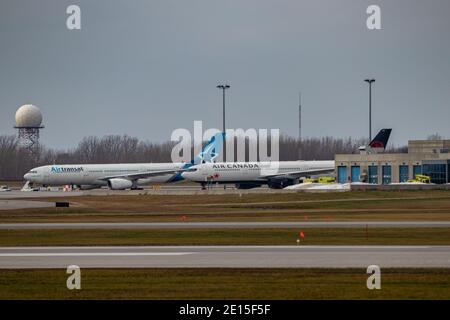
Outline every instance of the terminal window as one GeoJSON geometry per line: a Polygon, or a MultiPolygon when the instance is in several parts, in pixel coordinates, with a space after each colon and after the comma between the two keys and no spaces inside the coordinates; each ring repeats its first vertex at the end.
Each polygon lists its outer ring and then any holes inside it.
{"type": "Polygon", "coordinates": [[[368,182],[372,184],[378,184],[378,166],[372,166],[374,165],[370,166],[369,166],[368,170],[369,180],[368,182]]]}
{"type": "Polygon", "coordinates": [[[399,168],[399,182],[407,182],[409,178],[409,173],[408,166],[406,165],[400,165],[399,168]]]}
{"type": "Polygon", "coordinates": [[[347,167],[345,166],[339,166],[338,169],[338,183],[340,183],[342,184],[347,182],[347,167]]]}
{"type": "Polygon", "coordinates": [[[391,182],[391,166],[389,165],[383,165],[382,168],[382,183],[385,184],[390,184],[391,182]]]}
{"type": "Polygon", "coordinates": [[[430,182],[438,184],[442,184],[447,182],[447,168],[446,164],[423,164],[423,174],[430,177],[430,182]]]}
{"type": "Polygon", "coordinates": [[[414,180],[417,175],[421,175],[422,173],[422,166],[420,165],[414,165],[413,168],[413,179],[414,177],[414,180]]]}
{"type": "Polygon", "coordinates": [[[351,182],[360,182],[360,166],[352,166],[351,169],[351,182]]]}

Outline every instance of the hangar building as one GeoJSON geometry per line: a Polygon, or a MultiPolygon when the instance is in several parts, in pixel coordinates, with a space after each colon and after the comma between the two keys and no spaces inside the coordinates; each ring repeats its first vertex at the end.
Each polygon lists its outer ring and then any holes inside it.
{"type": "Polygon", "coordinates": [[[450,140],[412,140],[408,142],[408,153],[374,153],[362,152],[359,154],[339,154],[335,155],[336,176],[339,183],[356,182],[364,182],[376,184],[386,184],[402,182],[412,179],[418,174],[426,175],[430,177],[432,183],[441,184],[446,183],[450,183],[450,140]]]}

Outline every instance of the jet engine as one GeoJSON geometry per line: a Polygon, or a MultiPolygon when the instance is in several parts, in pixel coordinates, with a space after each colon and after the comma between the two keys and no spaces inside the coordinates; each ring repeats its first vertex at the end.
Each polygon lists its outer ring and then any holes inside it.
{"type": "Polygon", "coordinates": [[[119,178],[108,179],[108,187],[113,190],[123,190],[128,189],[133,187],[133,182],[127,179],[119,178]]]}

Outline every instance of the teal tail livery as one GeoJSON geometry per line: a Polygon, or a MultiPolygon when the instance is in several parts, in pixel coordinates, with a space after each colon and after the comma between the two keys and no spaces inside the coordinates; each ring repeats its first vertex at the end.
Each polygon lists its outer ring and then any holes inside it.
{"type": "MultiPolygon", "coordinates": [[[[187,163],[183,166],[183,169],[186,170],[192,166],[203,163],[213,162],[219,154],[222,147],[225,134],[221,132],[219,132],[212,137],[202,148],[201,152],[194,157],[191,162],[187,163]]],[[[182,173],[184,171],[181,171],[176,174],[170,182],[174,182],[184,180],[182,173]]]]}
{"type": "Polygon", "coordinates": [[[194,158],[190,163],[197,164],[208,162],[213,162],[215,158],[219,155],[219,153],[222,148],[224,138],[225,134],[221,132],[214,135],[207,144],[203,147],[201,152],[197,155],[194,158]]]}

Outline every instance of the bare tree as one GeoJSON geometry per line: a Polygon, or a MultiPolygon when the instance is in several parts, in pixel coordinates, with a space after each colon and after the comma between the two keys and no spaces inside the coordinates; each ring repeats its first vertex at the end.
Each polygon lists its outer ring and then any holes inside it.
{"type": "Polygon", "coordinates": [[[427,136],[427,140],[441,140],[444,138],[438,133],[433,133],[435,134],[431,134],[427,136]]]}
{"type": "MultiPolygon", "coordinates": [[[[27,171],[39,165],[60,164],[112,163],[136,163],[171,162],[171,153],[174,143],[170,142],[154,143],[147,141],[140,141],[136,137],[113,135],[98,137],[90,136],[83,138],[75,148],[67,150],[56,150],[47,148],[41,145],[39,149],[39,156],[37,160],[33,160],[27,152],[27,150],[20,147],[15,136],[0,135],[0,180],[20,180],[27,171]]],[[[331,137],[315,138],[303,138],[302,140],[284,135],[279,140],[280,160],[333,160],[335,154],[350,153],[357,152],[358,147],[367,143],[366,139],[357,139],[347,138],[343,139],[331,137]]],[[[406,147],[389,147],[388,152],[395,153],[408,151],[406,147]]],[[[246,159],[248,159],[248,151],[249,141],[246,141],[246,159]]]]}

